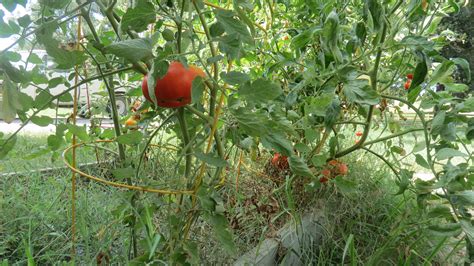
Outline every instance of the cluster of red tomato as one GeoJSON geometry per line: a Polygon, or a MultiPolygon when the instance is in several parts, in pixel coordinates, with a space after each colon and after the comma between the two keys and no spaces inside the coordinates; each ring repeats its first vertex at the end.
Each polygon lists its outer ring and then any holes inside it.
{"type": "Polygon", "coordinates": [[[407,74],[407,80],[404,85],[405,90],[408,90],[410,88],[412,80],[413,80],[413,74],[409,73],[411,74],[407,74]]]}
{"type": "Polygon", "coordinates": [[[272,165],[276,168],[280,170],[285,170],[289,169],[288,157],[286,156],[284,156],[278,153],[275,153],[271,161],[272,165]]]}
{"type": "Polygon", "coordinates": [[[348,171],[348,165],[335,159],[330,161],[326,164],[326,166],[321,172],[322,177],[319,179],[320,183],[324,183],[328,182],[330,178],[335,178],[336,176],[347,175],[348,171]]]}

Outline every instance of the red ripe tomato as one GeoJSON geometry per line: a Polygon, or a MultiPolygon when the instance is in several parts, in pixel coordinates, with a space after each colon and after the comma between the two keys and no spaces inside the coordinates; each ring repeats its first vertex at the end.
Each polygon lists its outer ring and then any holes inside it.
{"type": "Polygon", "coordinates": [[[325,177],[321,177],[319,180],[320,183],[326,183],[329,179],[325,177]]]}
{"type": "Polygon", "coordinates": [[[272,159],[272,161],[271,161],[273,166],[277,167],[278,166],[279,158],[280,160],[280,155],[279,153],[275,153],[272,159]]]}
{"type": "Polygon", "coordinates": [[[348,171],[348,167],[347,164],[343,163],[340,163],[336,168],[337,173],[341,175],[347,175],[348,171]]]}
{"type": "Polygon", "coordinates": [[[323,175],[323,177],[328,178],[331,176],[331,171],[328,169],[324,169],[321,171],[321,175],[323,175]]]}
{"type": "Polygon", "coordinates": [[[282,170],[290,168],[289,167],[289,165],[287,156],[283,156],[278,153],[275,153],[271,161],[271,162],[273,166],[282,170]]]}
{"type": "Polygon", "coordinates": [[[359,137],[363,135],[363,133],[359,131],[355,133],[357,137],[358,136],[359,137]]]}
{"type": "Polygon", "coordinates": [[[281,156],[280,159],[279,163],[279,167],[282,169],[288,169],[289,167],[288,157],[286,156],[281,156]]]}
{"type": "Polygon", "coordinates": [[[407,74],[406,78],[407,76],[407,79],[412,80],[413,79],[413,75],[414,74],[411,73],[407,74]]]}
{"type": "Polygon", "coordinates": [[[406,83],[404,85],[405,90],[408,90],[409,89],[411,85],[411,81],[410,80],[406,81],[406,83]]]}
{"type": "Polygon", "coordinates": [[[147,80],[147,76],[144,77],[142,84],[142,88],[143,94],[147,100],[161,107],[175,108],[189,104],[191,101],[191,97],[192,81],[198,76],[205,77],[205,73],[199,68],[195,66],[190,66],[189,68],[185,68],[180,62],[174,61],[170,63],[170,64],[167,72],[163,78],[157,80],[154,92],[156,99],[156,103],[150,93],[150,88],[148,88],[147,80]]]}

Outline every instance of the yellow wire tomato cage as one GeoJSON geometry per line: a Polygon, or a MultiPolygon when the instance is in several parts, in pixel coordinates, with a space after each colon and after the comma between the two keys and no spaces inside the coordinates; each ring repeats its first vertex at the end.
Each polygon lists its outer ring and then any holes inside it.
{"type": "MultiPolygon", "coordinates": [[[[196,189],[190,190],[182,190],[162,189],[136,185],[132,185],[111,181],[88,174],[71,165],[66,159],[66,154],[71,150],[79,147],[84,146],[90,143],[82,142],[70,146],[65,149],[62,154],[63,161],[66,166],[72,171],[80,175],[81,176],[100,183],[110,186],[132,190],[147,192],[165,195],[192,195],[196,193],[196,189]]],[[[111,143],[116,140],[98,140],[91,143],[111,143]]],[[[156,144],[151,146],[157,146],[156,144]]]]}

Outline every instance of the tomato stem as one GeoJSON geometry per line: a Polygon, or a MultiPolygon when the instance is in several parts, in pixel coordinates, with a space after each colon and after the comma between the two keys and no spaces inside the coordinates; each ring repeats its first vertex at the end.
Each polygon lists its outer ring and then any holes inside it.
{"type": "Polygon", "coordinates": [[[192,155],[192,148],[189,144],[188,146],[190,140],[184,115],[185,110],[183,106],[178,108],[177,116],[178,120],[181,130],[183,138],[183,146],[185,150],[185,161],[186,159],[185,168],[185,176],[187,180],[190,176],[191,171],[192,155]]]}

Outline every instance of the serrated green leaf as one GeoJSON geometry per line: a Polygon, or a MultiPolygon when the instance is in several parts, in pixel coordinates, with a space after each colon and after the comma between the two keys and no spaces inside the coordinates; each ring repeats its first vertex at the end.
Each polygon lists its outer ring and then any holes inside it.
{"type": "Polygon", "coordinates": [[[148,26],[156,21],[156,11],[154,5],[146,0],[137,0],[134,8],[128,8],[125,14],[123,15],[121,23],[121,30],[123,31],[132,30],[137,32],[141,32],[146,30],[148,26]]]}
{"type": "Polygon", "coordinates": [[[167,41],[173,41],[175,39],[174,32],[172,30],[168,29],[164,29],[161,34],[162,34],[162,37],[167,41]]]}
{"type": "Polygon", "coordinates": [[[415,154],[416,159],[415,160],[416,163],[421,166],[427,169],[430,169],[430,167],[428,163],[421,155],[417,154],[415,154]]]}
{"type": "Polygon", "coordinates": [[[15,135],[7,142],[6,143],[6,139],[0,139],[0,160],[4,159],[8,154],[14,147],[17,141],[17,135],[15,135]]]}
{"type": "Polygon", "coordinates": [[[195,153],[196,158],[210,165],[218,167],[224,167],[228,165],[227,163],[228,162],[223,159],[219,157],[214,156],[211,154],[206,154],[198,152],[199,153],[195,153]]]}
{"type": "Polygon", "coordinates": [[[423,57],[423,60],[417,64],[413,75],[413,79],[410,86],[409,91],[414,88],[415,88],[423,83],[428,72],[427,65],[425,60],[423,57]]]}
{"type": "Polygon", "coordinates": [[[47,116],[33,116],[32,118],[31,116],[31,121],[35,124],[42,127],[45,127],[53,123],[53,119],[51,117],[47,116]]]}
{"type": "Polygon", "coordinates": [[[464,191],[458,192],[451,197],[457,198],[456,199],[456,200],[465,205],[474,205],[474,190],[466,190],[464,191]]]}
{"type": "Polygon", "coordinates": [[[54,150],[58,150],[61,146],[63,142],[63,138],[56,135],[49,135],[47,139],[47,142],[50,149],[54,151],[54,150]]]}
{"type": "Polygon", "coordinates": [[[289,157],[289,165],[291,170],[295,175],[313,178],[315,177],[307,165],[304,161],[304,160],[299,157],[295,155],[293,155],[289,157]]]}
{"type": "Polygon", "coordinates": [[[462,231],[461,229],[461,225],[458,223],[450,223],[448,224],[438,224],[429,226],[428,229],[432,233],[437,236],[446,237],[455,237],[459,235],[462,231]]]}
{"type": "Polygon", "coordinates": [[[280,86],[268,80],[260,78],[251,83],[249,81],[239,88],[239,94],[249,102],[260,103],[269,101],[273,100],[283,93],[280,86]]]}
{"type": "Polygon", "coordinates": [[[284,156],[289,156],[292,154],[293,148],[291,142],[286,139],[282,134],[275,133],[271,133],[267,135],[266,135],[261,138],[262,144],[265,147],[270,149],[274,149],[278,152],[282,154],[284,156]]]}
{"type": "Polygon", "coordinates": [[[127,167],[125,168],[117,168],[112,170],[112,173],[114,177],[120,180],[121,180],[133,177],[135,173],[134,169],[131,167],[127,167]]]}
{"type": "Polygon", "coordinates": [[[235,18],[236,14],[232,11],[228,10],[214,9],[214,11],[216,18],[222,25],[225,31],[230,35],[237,34],[241,39],[243,41],[247,43],[252,43],[253,41],[248,29],[241,21],[235,18]]]}
{"type": "Polygon", "coordinates": [[[431,133],[434,135],[439,135],[444,126],[444,124],[446,116],[446,112],[444,111],[439,111],[433,119],[431,125],[431,133]]]}
{"type": "Polygon", "coordinates": [[[433,74],[431,78],[430,85],[430,86],[435,84],[438,83],[442,83],[449,79],[452,74],[454,70],[454,63],[451,61],[447,60],[438,65],[433,74]]]}
{"type": "Polygon", "coordinates": [[[251,79],[250,78],[247,74],[241,72],[235,71],[231,71],[227,73],[224,73],[226,72],[221,73],[221,77],[224,81],[225,82],[231,85],[238,85],[243,84],[251,79]]]}
{"type": "Polygon", "coordinates": [[[68,124],[67,127],[69,131],[70,132],[75,135],[81,140],[84,141],[88,141],[90,140],[90,136],[89,136],[85,127],[71,124],[68,124]]]}
{"type": "Polygon", "coordinates": [[[429,210],[428,214],[427,214],[429,218],[445,218],[449,219],[452,218],[451,208],[445,205],[436,205],[435,207],[429,210]]]}
{"type": "Polygon", "coordinates": [[[11,123],[15,119],[17,111],[22,108],[21,104],[19,100],[19,92],[17,88],[10,80],[8,76],[4,76],[1,89],[2,95],[2,99],[0,109],[0,117],[7,123],[11,123]]]}
{"type": "Polygon", "coordinates": [[[109,45],[104,48],[107,52],[128,60],[131,62],[135,62],[141,60],[145,60],[153,57],[151,40],[146,38],[141,38],[137,39],[131,39],[113,43],[109,45]]]}
{"type": "Polygon", "coordinates": [[[192,86],[191,95],[192,103],[198,103],[200,102],[205,89],[204,82],[202,78],[203,77],[197,76],[192,82],[192,86]]]}
{"type": "Polygon", "coordinates": [[[133,131],[126,134],[121,135],[118,137],[117,138],[117,142],[127,145],[131,145],[131,146],[140,144],[143,138],[143,133],[139,131],[133,131]]]}
{"type": "Polygon", "coordinates": [[[468,155],[460,151],[450,148],[443,148],[438,151],[437,151],[436,155],[435,155],[438,160],[444,160],[455,157],[468,157],[468,155]]]}
{"type": "Polygon", "coordinates": [[[233,239],[232,233],[230,232],[227,219],[221,214],[207,213],[203,216],[209,224],[210,224],[215,236],[222,246],[225,251],[232,255],[236,253],[236,248],[233,239]]]}
{"type": "Polygon", "coordinates": [[[223,27],[222,23],[218,22],[211,24],[210,29],[210,33],[212,37],[217,37],[222,35],[225,31],[224,27],[223,27]]]}

